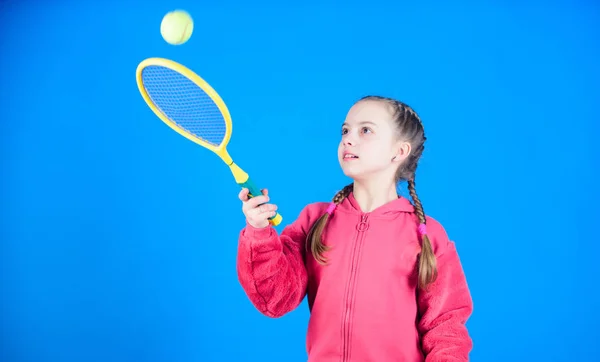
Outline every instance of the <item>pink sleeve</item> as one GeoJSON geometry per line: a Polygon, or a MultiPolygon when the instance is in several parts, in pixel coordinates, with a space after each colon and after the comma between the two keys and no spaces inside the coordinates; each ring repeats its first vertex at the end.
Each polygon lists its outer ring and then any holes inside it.
{"type": "Polygon", "coordinates": [[[275,318],[280,317],[296,308],[301,302],[306,294],[307,282],[307,274],[305,266],[305,248],[306,230],[310,227],[308,215],[305,209],[294,223],[285,227],[280,236],[272,226],[262,229],[257,229],[248,224],[240,233],[238,248],[237,265],[237,270],[239,282],[252,303],[264,315],[275,318]]]}
{"type": "Polygon", "coordinates": [[[442,361],[461,362],[469,360],[469,354],[472,348],[472,342],[465,324],[472,312],[473,306],[471,296],[454,242],[449,241],[443,228],[435,222],[428,222],[429,232],[436,256],[438,272],[438,278],[429,288],[427,292],[419,291],[418,297],[420,320],[418,325],[422,340],[422,346],[426,362],[435,362],[442,361]]]}

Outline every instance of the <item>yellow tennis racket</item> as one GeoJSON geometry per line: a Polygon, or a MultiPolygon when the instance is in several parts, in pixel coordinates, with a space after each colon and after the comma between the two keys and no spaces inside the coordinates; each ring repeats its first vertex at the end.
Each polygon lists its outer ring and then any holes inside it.
{"type": "MultiPolygon", "coordinates": [[[[230,114],[224,102],[214,89],[204,80],[192,71],[182,65],[170,60],[161,58],[149,58],[142,61],[138,66],[136,72],[137,83],[140,93],[152,111],[166,124],[181,135],[218,155],[229,167],[237,183],[243,188],[248,188],[250,197],[262,194],[261,190],[254,185],[247,173],[234,163],[226,148],[231,136],[232,128],[232,122],[230,114]]],[[[275,226],[280,224],[283,218],[278,213],[270,219],[270,223],[275,226]]]]}

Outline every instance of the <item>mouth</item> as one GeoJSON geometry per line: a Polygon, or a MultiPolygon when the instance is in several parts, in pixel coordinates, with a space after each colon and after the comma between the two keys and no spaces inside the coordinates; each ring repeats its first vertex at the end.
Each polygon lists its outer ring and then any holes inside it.
{"type": "Polygon", "coordinates": [[[343,158],[346,161],[357,159],[359,158],[359,157],[353,154],[349,153],[344,153],[343,158]]]}

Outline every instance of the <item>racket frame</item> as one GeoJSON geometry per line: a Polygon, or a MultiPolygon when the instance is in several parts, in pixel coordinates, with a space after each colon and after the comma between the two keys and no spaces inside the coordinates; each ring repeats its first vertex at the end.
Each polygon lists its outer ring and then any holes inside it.
{"type": "MultiPolygon", "coordinates": [[[[194,72],[186,67],[174,61],[168,59],[155,57],[145,59],[138,64],[136,71],[136,80],[138,89],[144,100],[155,115],[173,130],[182,136],[195,143],[211,151],[221,158],[225,164],[229,166],[236,182],[240,187],[249,189],[249,197],[253,197],[262,193],[251,180],[248,174],[235,163],[227,150],[227,146],[230,140],[232,131],[232,120],[229,111],[224,102],[217,92],[202,78],[194,72]],[[224,118],[226,129],[222,142],[217,146],[207,142],[180,127],[168,117],[154,104],[143,83],[143,70],[149,66],[159,66],[167,68],[176,72],[187,78],[194,83],[206,93],[216,105],[224,118]]],[[[279,225],[282,220],[281,214],[277,213],[268,221],[274,226],[279,225]]]]}

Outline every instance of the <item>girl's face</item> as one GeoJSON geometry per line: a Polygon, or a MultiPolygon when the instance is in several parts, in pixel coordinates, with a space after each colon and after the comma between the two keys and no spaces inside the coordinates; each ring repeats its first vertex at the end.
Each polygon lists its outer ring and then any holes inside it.
{"type": "Polygon", "coordinates": [[[384,175],[393,179],[398,167],[408,154],[410,147],[407,143],[398,141],[398,133],[396,129],[390,107],[386,103],[372,100],[358,102],[350,109],[342,128],[342,137],[338,149],[338,159],[345,175],[356,180],[365,180],[371,178],[379,178],[384,175]]]}

